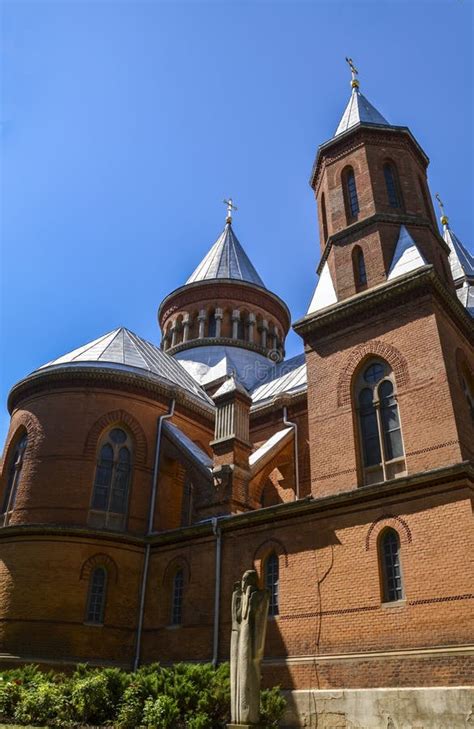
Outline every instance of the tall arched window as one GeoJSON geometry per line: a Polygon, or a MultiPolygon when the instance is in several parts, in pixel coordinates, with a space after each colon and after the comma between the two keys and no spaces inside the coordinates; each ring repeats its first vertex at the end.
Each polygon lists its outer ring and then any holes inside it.
{"type": "Polygon", "coordinates": [[[387,363],[382,360],[375,360],[366,365],[356,381],[356,406],[358,413],[359,431],[364,478],[364,483],[368,484],[390,479],[406,474],[406,468],[400,420],[393,373],[387,363]]]}
{"type": "Polygon", "coordinates": [[[321,198],[321,207],[322,225],[323,229],[324,243],[326,243],[328,236],[328,232],[327,217],[325,199],[325,194],[323,191],[321,198]]]}
{"type": "Polygon", "coordinates": [[[90,522],[95,526],[106,526],[112,528],[124,529],[128,503],[128,497],[131,472],[132,453],[130,436],[120,428],[113,428],[107,435],[100,446],[96,470],[91,507],[90,522]]]}
{"type": "Polygon", "coordinates": [[[9,513],[13,510],[20,481],[21,472],[23,464],[25,451],[26,451],[28,438],[25,432],[20,438],[14,448],[10,458],[7,473],[7,478],[6,487],[3,500],[1,513],[3,517],[0,521],[5,526],[7,525],[9,513]]]}
{"type": "Polygon", "coordinates": [[[396,531],[390,528],[383,531],[379,541],[379,556],[381,564],[382,582],[382,593],[384,602],[393,602],[403,599],[403,592],[400,557],[400,542],[399,537],[396,531]]]}
{"type": "Polygon", "coordinates": [[[346,216],[349,222],[357,218],[360,209],[359,207],[356,183],[354,171],[352,167],[347,167],[343,172],[342,179],[343,183],[344,197],[346,209],[346,216]]]}
{"type": "Polygon", "coordinates": [[[212,338],[216,336],[216,330],[217,326],[216,321],[215,312],[213,312],[209,315],[208,322],[208,337],[212,338]]]}
{"type": "Polygon", "coordinates": [[[360,246],[355,246],[352,252],[353,267],[355,284],[356,291],[359,291],[367,286],[367,276],[365,263],[364,256],[363,252],[360,246]]]}
{"type": "Polygon", "coordinates": [[[388,200],[390,206],[396,208],[401,208],[401,198],[397,173],[395,167],[391,162],[384,163],[383,170],[384,174],[388,200]]]}
{"type": "Polygon", "coordinates": [[[96,624],[103,624],[104,620],[107,580],[107,570],[103,567],[97,567],[92,571],[90,578],[86,614],[86,622],[96,624]]]}
{"type": "Polygon", "coordinates": [[[267,558],[265,562],[264,576],[265,586],[269,593],[269,616],[275,616],[279,614],[279,562],[278,557],[274,551],[267,558]]]}
{"type": "Polygon", "coordinates": [[[180,625],[182,622],[182,611],[184,587],[184,571],[180,567],[175,574],[173,579],[172,590],[171,619],[171,625],[180,625]]]}
{"type": "Polygon", "coordinates": [[[472,421],[474,422],[474,389],[470,381],[472,379],[467,369],[463,366],[461,374],[461,381],[462,387],[466,400],[469,410],[472,421]]]}

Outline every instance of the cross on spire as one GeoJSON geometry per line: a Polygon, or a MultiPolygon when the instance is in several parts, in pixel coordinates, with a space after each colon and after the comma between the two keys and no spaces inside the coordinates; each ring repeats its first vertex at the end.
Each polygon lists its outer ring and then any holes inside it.
{"type": "Polygon", "coordinates": [[[238,209],[233,203],[232,197],[227,200],[225,199],[224,198],[223,203],[227,205],[227,211],[226,224],[230,224],[232,221],[232,210],[237,211],[238,209]]]}
{"type": "Polygon", "coordinates": [[[448,223],[449,221],[447,216],[445,212],[444,204],[438,192],[437,194],[436,192],[435,196],[438,202],[441,214],[441,219],[440,217],[441,222],[444,227],[448,227],[448,223]]]}
{"type": "Polygon", "coordinates": [[[351,85],[353,89],[358,89],[359,87],[359,82],[357,79],[358,71],[354,64],[353,59],[348,57],[345,58],[347,59],[345,59],[349,66],[351,70],[351,74],[352,76],[351,81],[351,85]]]}

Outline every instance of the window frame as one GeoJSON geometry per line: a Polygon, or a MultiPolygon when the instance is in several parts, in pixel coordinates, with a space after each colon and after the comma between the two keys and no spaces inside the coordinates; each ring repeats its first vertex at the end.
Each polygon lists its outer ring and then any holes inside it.
{"type": "Polygon", "coordinates": [[[366,360],[359,369],[355,381],[355,386],[353,392],[353,405],[357,422],[358,448],[361,467],[361,472],[364,485],[384,482],[407,474],[405,445],[395,377],[392,369],[386,361],[376,356],[366,360]],[[392,396],[396,403],[402,454],[388,459],[385,428],[382,419],[382,399],[379,394],[380,387],[385,382],[390,382],[393,389],[392,396]],[[380,463],[367,466],[365,457],[366,439],[362,428],[361,409],[359,402],[360,393],[365,389],[372,389],[373,397],[372,401],[376,416],[378,440],[380,452],[380,463]],[[380,364],[384,369],[384,373],[376,382],[370,383],[365,380],[364,375],[373,364],[380,364]],[[382,478],[376,477],[379,472],[382,478]],[[400,465],[405,467],[399,470],[400,465]]]}
{"type": "Polygon", "coordinates": [[[91,626],[102,627],[105,623],[105,615],[108,585],[108,573],[107,568],[103,565],[96,565],[91,572],[89,579],[84,624],[91,626]],[[98,572],[102,572],[104,575],[104,582],[102,588],[101,602],[100,609],[99,620],[95,620],[90,617],[93,594],[94,582],[94,577],[98,572]]]}
{"type": "Polygon", "coordinates": [[[11,515],[14,509],[24,463],[26,451],[28,447],[28,434],[26,430],[20,433],[17,433],[7,461],[6,476],[6,484],[1,506],[0,517],[0,526],[7,526],[11,515]]]}
{"type": "Polygon", "coordinates": [[[360,245],[356,244],[352,250],[352,254],[353,272],[356,292],[366,290],[368,286],[367,268],[366,266],[364,253],[360,245]],[[361,276],[361,268],[364,274],[365,275],[361,276]]]}
{"type": "Polygon", "coordinates": [[[279,556],[273,549],[267,556],[264,561],[263,576],[264,587],[269,591],[269,603],[268,616],[272,618],[279,616],[280,612],[280,579],[279,556]],[[273,565],[272,572],[269,571],[269,564],[273,565]],[[273,577],[271,584],[269,578],[273,577]]]}
{"type": "Polygon", "coordinates": [[[178,567],[174,573],[171,582],[171,594],[170,617],[170,626],[176,628],[183,625],[183,609],[185,585],[185,575],[183,567],[178,567]],[[180,583],[176,582],[178,577],[180,578],[180,583]]]}
{"type": "Polygon", "coordinates": [[[391,209],[398,210],[404,210],[403,198],[401,193],[401,189],[397,167],[393,161],[389,159],[384,161],[382,170],[384,178],[386,192],[388,205],[391,209]]]}
{"type": "Polygon", "coordinates": [[[347,222],[350,223],[357,221],[360,213],[360,204],[358,198],[357,183],[354,168],[351,166],[346,166],[341,175],[347,222]]]}
{"type": "MultiPolygon", "coordinates": [[[[396,530],[392,527],[386,526],[380,533],[377,542],[377,550],[379,569],[381,600],[382,606],[392,606],[405,602],[406,598],[402,565],[401,544],[400,536],[396,530]],[[397,549],[397,555],[400,587],[399,588],[400,594],[390,599],[390,592],[392,588],[389,585],[389,580],[398,578],[389,575],[387,570],[385,544],[386,541],[389,536],[394,536],[396,541],[397,549]]],[[[394,588],[396,593],[398,588],[394,588]]]]}
{"type": "Polygon", "coordinates": [[[127,428],[120,424],[116,424],[106,430],[99,441],[96,455],[89,509],[89,523],[95,526],[124,531],[127,525],[134,467],[134,447],[132,437],[127,428]],[[107,508],[101,508],[95,505],[98,482],[97,484],[98,474],[102,459],[101,455],[103,450],[107,445],[112,449],[113,453],[112,465],[110,481],[107,487],[107,508]],[[128,474],[126,484],[126,493],[124,499],[124,511],[116,511],[111,508],[113,500],[118,491],[116,487],[120,471],[119,467],[124,462],[120,460],[120,453],[123,449],[127,449],[129,455],[128,468],[128,474]],[[116,430],[122,431],[127,438],[121,443],[115,443],[111,438],[111,434],[116,430]]]}

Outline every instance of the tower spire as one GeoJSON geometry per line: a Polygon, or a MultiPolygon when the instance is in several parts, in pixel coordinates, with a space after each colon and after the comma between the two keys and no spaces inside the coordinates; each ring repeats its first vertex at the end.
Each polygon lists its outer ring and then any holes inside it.
{"type": "Polygon", "coordinates": [[[443,202],[438,192],[437,194],[436,192],[435,196],[438,202],[441,214],[440,220],[444,230],[448,229],[449,227],[449,221],[448,217],[445,213],[444,203],[443,202]]]}
{"type": "Polygon", "coordinates": [[[351,70],[351,88],[356,90],[359,89],[360,84],[357,78],[358,74],[358,70],[355,66],[352,58],[346,57],[346,59],[345,59],[349,66],[351,70]]]}

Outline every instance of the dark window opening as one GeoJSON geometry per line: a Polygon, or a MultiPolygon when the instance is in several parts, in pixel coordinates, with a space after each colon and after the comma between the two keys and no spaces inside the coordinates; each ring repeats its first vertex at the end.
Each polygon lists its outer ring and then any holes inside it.
{"type": "Polygon", "coordinates": [[[8,471],[7,482],[3,500],[1,513],[4,514],[13,510],[20,481],[20,477],[24,459],[24,455],[26,450],[28,438],[26,432],[18,442],[11,457],[8,471]]]}
{"type": "Polygon", "coordinates": [[[172,625],[181,625],[182,621],[182,609],[184,586],[184,573],[182,569],[179,569],[174,576],[173,582],[172,605],[171,621],[172,625]]]}
{"type": "Polygon", "coordinates": [[[386,163],[383,168],[386,186],[389,205],[395,208],[400,208],[401,206],[400,196],[397,176],[394,168],[392,164],[386,163]]]}
{"type": "Polygon", "coordinates": [[[98,624],[103,624],[104,619],[105,601],[107,574],[105,568],[99,567],[93,571],[90,580],[88,601],[86,617],[87,622],[98,624]]]}
{"type": "Polygon", "coordinates": [[[275,616],[279,614],[279,563],[278,556],[273,552],[267,559],[265,563],[265,586],[269,593],[269,616],[275,616]]]}
{"type": "Polygon", "coordinates": [[[393,529],[389,529],[382,535],[380,548],[382,564],[383,584],[383,598],[384,602],[393,602],[403,599],[402,577],[401,575],[400,552],[400,544],[398,535],[393,529]]]}
{"type": "Polygon", "coordinates": [[[321,205],[322,225],[323,229],[324,243],[326,243],[328,236],[328,230],[327,219],[325,199],[325,195],[326,194],[322,193],[321,200],[321,205]]]}

